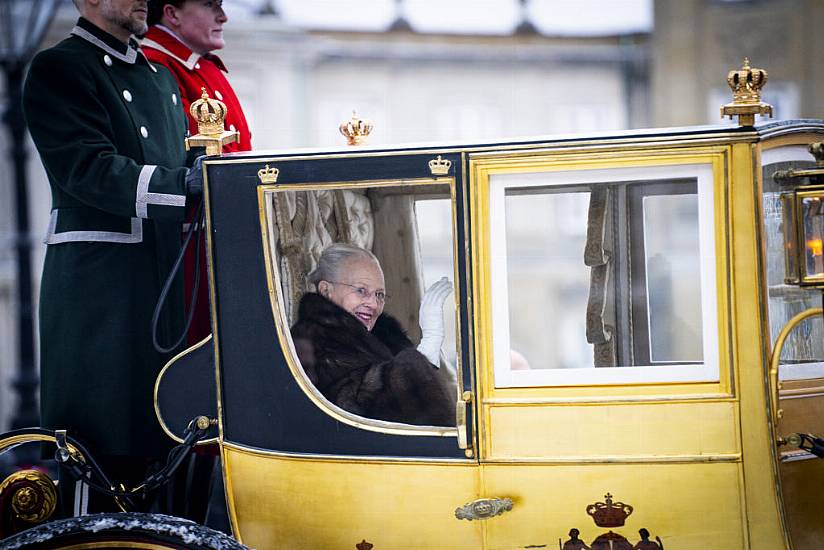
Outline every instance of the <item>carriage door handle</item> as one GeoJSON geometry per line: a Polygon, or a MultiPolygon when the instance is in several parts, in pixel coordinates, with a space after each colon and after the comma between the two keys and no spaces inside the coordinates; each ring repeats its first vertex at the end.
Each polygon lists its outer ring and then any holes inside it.
{"type": "Polygon", "coordinates": [[[513,509],[513,504],[511,498],[482,498],[466,504],[460,507],[455,510],[455,517],[460,520],[465,519],[470,521],[475,520],[485,520],[502,514],[513,509]]]}

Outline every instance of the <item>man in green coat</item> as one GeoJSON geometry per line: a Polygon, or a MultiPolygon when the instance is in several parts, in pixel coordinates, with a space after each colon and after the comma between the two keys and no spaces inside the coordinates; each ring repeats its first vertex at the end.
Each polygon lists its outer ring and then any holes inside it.
{"type": "MultiPolygon", "coordinates": [[[[199,171],[187,170],[184,141],[188,127],[175,79],[166,69],[149,64],[132,35],[146,32],[146,0],[74,0],[81,16],[68,38],[34,57],[24,89],[24,113],[49,178],[53,204],[46,239],[47,248],[40,297],[41,387],[42,426],[64,430],[86,443],[114,480],[134,484],[144,477],[147,467],[163,459],[172,445],[154,417],[153,386],[156,376],[170,356],[154,350],[150,331],[153,309],[180,245],[181,226],[187,201],[197,201],[201,184],[199,171]]],[[[182,295],[178,284],[174,285],[159,323],[159,341],[168,346],[182,329],[182,295]]]]}

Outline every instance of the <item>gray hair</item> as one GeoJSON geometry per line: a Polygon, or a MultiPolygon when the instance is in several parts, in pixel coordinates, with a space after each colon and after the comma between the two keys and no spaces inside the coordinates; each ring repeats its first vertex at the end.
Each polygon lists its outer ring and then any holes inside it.
{"type": "Polygon", "coordinates": [[[379,261],[371,251],[354,245],[343,243],[333,243],[324,249],[318,261],[318,265],[307,277],[309,282],[317,287],[318,283],[323,280],[332,282],[338,278],[341,267],[347,262],[354,259],[367,259],[373,261],[379,266],[379,261]]]}

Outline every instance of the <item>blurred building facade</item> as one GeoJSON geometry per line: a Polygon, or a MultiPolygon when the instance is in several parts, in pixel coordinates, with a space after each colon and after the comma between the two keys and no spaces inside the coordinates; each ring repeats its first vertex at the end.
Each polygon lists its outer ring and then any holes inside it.
{"type": "Polygon", "coordinates": [[[817,92],[824,83],[824,67],[814,57],[824,44],[824,37],[820,31],[824,22],[824,3],[816,0],[655,0],[655,27],[650,43],[653,107],[651,121],[655,126],[677,126],[695,124],[718,124],[719,105],[729,102],[730,92],[725,79],[728,70],[740,67],[744,57],[748,57],[752,65],[767,70],[769,77],[762,96],[763,100],[773,105],[775,118],[824,118],[824,95],[817,92]]]}
{"type": "MultiPolygon", "coordinates": [[[[724,76],[746,55],[771,74],[767,89],[782,90],[776,113],[783,118],[824,116],[824,96],[815,94],[816,84],[824,78],[812,55],[821,39],[814,31],[817,22],[824,23],[824,8],[820,0],[723,1],[717,0],[656,0],[654,32],[598,36],[547,36],[528,30],[505,35],[422,34],[403,26],[386,32],[321,31],[290,26],[275,14],[229,21],[225,32],[227,48],[219,53],[230,70],[229,77],[245,108],[255,149],[343,145],[336,127],[354,111],[376,123],[370,144],[434,141],[484,141],[510,137],[716,122],[719,104],[729,101],[724,76]]],[[[0,430],[6,429],[15,402],[9,386],[16,368],[14,281],[14,219],[11,184],[0,186],[0,430]]],[[[41,243],[50,211],[49,189],[39,159],[30,142],[31,216],[35,246],[34,271],[39,274],[45,248],[41,243]]],[[[56,19],[43,47],[54,44],[68,34],[77,16],[69,2],[56,19]]],[[[0,174],[9,174],[7,156],[0,154],[0,174]]],[[[0,136],[0,150],[8,150],[7,136],[0,136]]]]}

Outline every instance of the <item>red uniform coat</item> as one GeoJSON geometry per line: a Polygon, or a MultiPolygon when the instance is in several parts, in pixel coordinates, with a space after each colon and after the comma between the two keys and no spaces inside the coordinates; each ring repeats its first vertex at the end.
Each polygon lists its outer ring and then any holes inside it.
{"type": "Polygon", "coordinates": [[[212,53],[202,56],[193,52],[172,33],[161,26],[151,26],[142,42],[142,49],[150,61],[164,66],[170,70],[178,82],[181,92],[182,106],[189,117],[190,130],[192,134],[197,134],[197,124],[188,111],[191,103],[201,97],[201,88],[205,87],[210,97],[215,98],[226,104],[227,114],[225,125],[227,130],[237,130],[240,134],[240,142],[224,145],[224,152],[251,151],[251,138],[247,122],[239,102],[224,73],[228,72],[221,59],[212,53]]]}
{"type": "MultiPolygon", "coordinates": [[[[180,103],[189,119],[190,133],[197,134],[197,124],[189,112],[190,104],[201,97],[201,88],[205,87],[211,98],[215,98],[225,103],[227,110],[225,124],[226,130],[237,130],[240,134],[240,141],[225,145],[223,151],[228,152],[246,151],[251,150],[251,137],[247,122],[237,97],[225,75],[227,70],[220,58],[212,54],[200,55],[192,51],[170,31],[161,26],[151,26],[142,42],[142,48],[150,62],[165,66],[174,75],[180,89],[180,103]]],[[[193,345],[207,336],[211,332],[207,275],[205,267],[205,251],[201,250],[200,283],[196,308],[188,336],[188,342],[193,345]]],[[[188,308],[194,277],[194,248],[190,247],[184,261],[185,296],[188,308]]]]}

